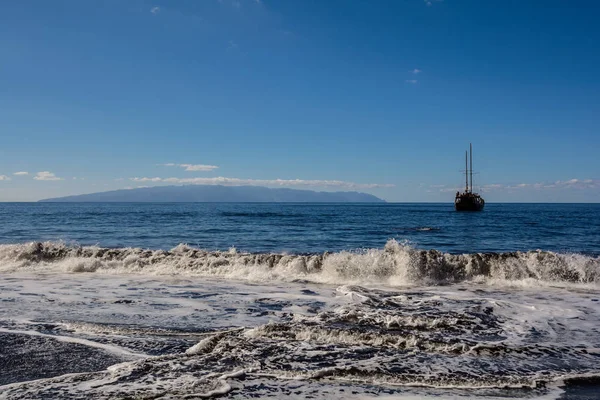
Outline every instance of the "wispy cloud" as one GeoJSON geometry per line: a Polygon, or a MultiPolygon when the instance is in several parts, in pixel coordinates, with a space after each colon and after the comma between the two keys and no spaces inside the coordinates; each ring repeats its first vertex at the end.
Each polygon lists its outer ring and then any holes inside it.
{"type": "Polygon", "coordinates": [[[283,179],[275,179],[271,180],[265,179],[248,179],[221,177],[205,178],[181,178],[135,177],[129,180],[136,182],[158,182],[178,184],[193,184],[216,185],[229,185],[233,186],[246,185],[254,186],[307,187],[332,187],[352,189],[365,189],[378,188],[393,187],[396,185],[390,184],[380,184],[368,183],[366,184],[334,180],[311,180],[293,179],[289,180],[283,179]]]}
{"type": "Polygon", "coordinates": [[[63,178],[61,178],[57,177],[54,173],[47,171],[42,171],[37,173],[35,177],[32,179],[43,181],[54,181],[63,180],[63,178]]]}
{"type": "Polygon", "coordinates": [[[487,189],[500,189],[504,187],[504,185],[500,184],[491,184],[483,186],[487,189]]]}
{"type": "Polygon", "coordinates": [[[462,190],[460,189],[462,188],[454,187],[441,187],[443,188],[439,188],[439,192],[445,193],[446,192],[454,192],[462,190]]]}
{"type": "Polygon", "coordinates": [[[406,83],[413,84],[417,84],[418,82],[418,80],[414,79],[413,79],[406,80],[406,83]]]}
{"type": "Polygon", "coordinates": [[[234,41],[233,40],[229,40],[227,49],[232,49],[230,50],[236,49],[238,48],[238,44],[234,41]]]}
{"type": "MultiPolygon", "coordinates": [[[[135,177],[136,178],[130,178],[130,180],[137,182],[159,182],[163,181],[163,178],[155,177],[154,178],[148,177],[139,178],[135,177]]],[[[173,178],[171,179],[175,179],[177,178],[173,178]]]]}
{"type": "Polygon", "coordinates": [[[429,7],[430,7],[435,3],[439,2],[443,2],[445,0],[424,0],[425,4],[429,7]]]}
{"type": "MultiPolygon", "coordinates": [[[[519,190],[532,189],[536,190],[559,189],[600,189],[600,179],[574,179],[563,181],[529,183],[497,184],[486,184],[481,186],[481,190],[491,192],[491,191],[512,190],[519,190]]],[[[463,190],[463,188],[449,185],[430,185],[429,187],[433,189],[437,189],[442,192],[450,192],[459,190],[463,190]]]]}
{"type": "Polygon", "coordinates": [[[566,181],[545,182],[531,183],[523,183],[504,185],[486,185],[482,188],[491,189],[534,189],[538,190],[549,189],[591,189],[600,188],[600,180],[588,179],[583,180],[574,178],[566,181]]]}
{"type": "Polygon", "coordinates": [[[411,72],[416,75],[417,74],[421,73],[423,71],[421,70],[416,68],[411,71],[411,72]]]}
{"type": "Polygon", "coordinates": [[[196,164],[181,164],[171,163],[167,163],[165,164],[158,164],[160,165],[170,167],[177,167],[184,168],[186,172],[187,171],[212,171],[220,167],[212,165],[196,164]]]}
{"type": "Polygon", "coordinates": [[[28,172],[24,171],[18,171],[20,172],[15,172],[14,175],[19,176],[25,176],[29,174],[28,172]]]}
{"type": "Polygon", "coordinates": [[[0,181],[10,181],[11,179],[11,178],[5,175],[0,175],[0,181]]]}
{"type": "Polygon", "coordinates": [[[150,12],[155,15],[157,15],[160,11],[161,10],[160,7],[156,6],[150,9],[150,12]]]}
{"type": "Polygon", "coordinates": [[[554,182],[555,185],[560,187],[577,188],[600,188],[600,180],[588,179],[583,180],[579,179],[572,179],[567,181],[558,181],[554,182]]]}

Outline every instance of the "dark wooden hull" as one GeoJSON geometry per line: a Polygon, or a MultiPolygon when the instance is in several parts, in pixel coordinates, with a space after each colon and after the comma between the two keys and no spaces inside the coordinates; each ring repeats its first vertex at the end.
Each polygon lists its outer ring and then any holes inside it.
{"type": "Polygon", "coordinates": [[[478,195],[474,195],[470,194],[466,195],[463,194],[456,197],[455,202],[455,207],[456,211],[482,211],[485,205],[485,201],[480,197],[478,195]]]}
{"type": "Polygon", "coordinates": [[[466,202],[461,202],[459,203],[455,203],[455,207],[456,211],[483,211],[484,207],[484,204],[480,203],[466,202]]]}

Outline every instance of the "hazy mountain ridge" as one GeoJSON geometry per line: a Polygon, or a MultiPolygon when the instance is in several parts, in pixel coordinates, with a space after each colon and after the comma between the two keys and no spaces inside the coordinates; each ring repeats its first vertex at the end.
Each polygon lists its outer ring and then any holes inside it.
{"type": "Polygon", "coordinates": [[[284,188],[271,188],[256,186],[191,185],[190,185],[184,186],[160,186],[131,189],[126,189],[86,194],[44,199],[39,202],[331,202],[374,202],[381,203],[385,201],[373,195],[359,192],[319,192],[315,191],[284,188]]]}

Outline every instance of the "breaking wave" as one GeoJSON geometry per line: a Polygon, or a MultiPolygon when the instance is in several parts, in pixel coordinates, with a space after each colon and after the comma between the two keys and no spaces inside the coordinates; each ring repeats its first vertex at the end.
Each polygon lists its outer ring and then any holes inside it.
{"type": "Polygon", "coordinates": [[[242,253],[232,248],[228,251],[208,251],[184,245],[180,245],[170,250],[149,250],[138,248],[109,248],[69,245],[58,242],[36,242],[25,244],[0,245],[0,272],[89,272],[114,274],[187,275],[196,276],[211,276],[260,281],[275,280],[302,280],[321,283],[348,284],[380,283],[392,285],[424,284],[437,285],[457,283],[465,281],[540,284],[600,284],[600,258],[572,253],[558,253],[542,251],[495,253],[449,254],[434,250],[420,250],[390,239],[382,249],[313,254],[242,253]]]}

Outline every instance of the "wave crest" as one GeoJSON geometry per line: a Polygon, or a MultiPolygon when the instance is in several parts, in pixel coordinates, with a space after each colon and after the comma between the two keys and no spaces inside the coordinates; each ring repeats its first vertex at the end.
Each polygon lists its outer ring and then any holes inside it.
{"type": "Polygon", "coordinates": [[[557,253],[541,250],[524,252],[458,254],[443,253],[437,250],[420,250],[390,239],[382,249],[369,249],[361,251],[295,255],[271,253],[245,253],[232,249],[228,251],[208,251],[181,244],[170,250],[150,250],[138,248],[104,248],[93,246],[78,246],[55,242],[36,242],[25,244],[0,245],[0,272],[89,272],[114,274],[125,273],[212,276],[262,281],[267,280],[306,280],[314,282],[342,284],[366,283],[370,282],[397,285],[420,283],[433,285],[457,283],[471,280],[520,282],[600,284],[600,258],[571,253],[557,253]]]}

